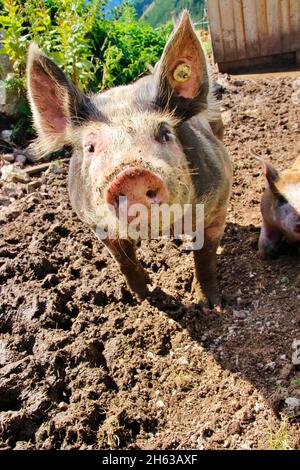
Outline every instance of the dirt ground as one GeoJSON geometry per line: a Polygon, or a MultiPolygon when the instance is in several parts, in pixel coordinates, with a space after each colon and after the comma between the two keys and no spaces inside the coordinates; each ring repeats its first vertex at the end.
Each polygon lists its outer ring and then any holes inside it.
{"type": "Polygon", "coordinates": [[[225,143],[234,163],[234,183],[226,230],[219,256],[219,279],[226,303],[223,313],[203,314],[190,293],[193,274],[191,254],[172,242],[143,242],[138,254],[153,280],[155,288],[147,300],[139,304],[131,296],[117,267],[106,250],[77,219],[70,206],[66,186],[67,164],[54,164],[49,171],[34,179],[35,185],[4,183],[0,189],[0,364],[0,436],[2,449],[241,449],[300,448],[299,409],[286,406],[286,398],[300,398],[300,372],[292,365],[292,342],[300,338],[300,259],[293,250],[276,260],[264,261],[258,256],[257,245],[261,220],[259,207],[264,181],[260,164],[250,156],[250,149],[267,158],[280,170],[288,167],[296,156],[300,132],[300,110],[291,101],[293,78],[226,79],[223,75],[220,80],[226,88],[222,104],[226,126],[225,143]]]}

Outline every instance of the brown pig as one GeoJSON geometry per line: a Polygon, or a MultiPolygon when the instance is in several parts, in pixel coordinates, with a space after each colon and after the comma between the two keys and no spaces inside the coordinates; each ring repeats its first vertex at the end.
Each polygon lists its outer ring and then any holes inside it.
{"type": "Polygon", "coordinates": [[[265,172],[268,185],[263,194],[261,204],[261,209],[263,220],[259,241],[259,251],[262,256],[267,257],[275,257],[279,255],[284,243],[298,243],[300,247],[300,155],[296,160],[292,167],[280,173],[269,163],[267,163],[260,159],[265,167],[265,172]]]}
{"type": "MultiPolygon", "coordinates": [[[[161,58],[152,74],[130,85],[117,87],[100,94],[85,96],[69,81],[61,70],[34,45],[30,47],[27,66],[28,94],[38,135],[36,146],[41,154],[52,152],[67,144],[73,147],[69,173],[69,192],[72,205],[81,220],[87,224],[96,232],[103,224],[103,220],[99,215],[99,207],[103,204],[116,209],[116,214],[111,217],[120,218],[124,197],[128,203],[127,212],[136,203],[141,204],[150,210],[153,205],[192,204],[204,204],[204,243],[202,247],[194,251],[195,269],[194,287],[200,302],[211,307],[221,305],[217,286],[216,251],[223,233],[232,177],[232,169],[228,155],[222,143],[222,123],[213,98],[205,57],[199,40],[192,26],[188,12],[184,11],[178,25],[166,45],[161,58]]],[[[130,288],[141,300],[146,297],[149,278],[136,256],[135,241],[128,237],[109,237],[103,241],[117,262],[130,288]]]]}

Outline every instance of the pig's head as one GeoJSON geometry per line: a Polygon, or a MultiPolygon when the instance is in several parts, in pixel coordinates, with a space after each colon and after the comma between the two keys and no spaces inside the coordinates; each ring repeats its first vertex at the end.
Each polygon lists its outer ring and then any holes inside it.
{"type": "Polygon", "coordinates": [[[139,203],[149,207],[154,203],[184,204],[192,201],[191,173],[183,147],[178,136],[178,128],[188,119],[206,109],[209,84],[205,57],[199,40],[192,26],[188,13],[184,12],[180,22],[168,42],[153,74],[127,86],[118,87],[93,96],[85,96],[67,79],[63,72],[34,45],[30,48],[28,60],[28,92],[35,125],[38,132],[37,148],[44,154],[57,150],[65,145],[71,145],[74,149],[70,168],[69,185],[71,201],[80,218],[94,227],[100,223],[97,208],[104,203],[119,209],[120,197],[127,197],[128,205],[139,203]]]}
{"type": "Polygon", "coordinates": [[[264,220],[272,226],[277,228],[284,233],[287,239],[293,241],[300,241],[300,168],[295,167],[289,170],[279,173],[270,163],[264,162],[265,173],[268,184],[268,187],[265,191],[262,201],[262,213],[264,220]]]}

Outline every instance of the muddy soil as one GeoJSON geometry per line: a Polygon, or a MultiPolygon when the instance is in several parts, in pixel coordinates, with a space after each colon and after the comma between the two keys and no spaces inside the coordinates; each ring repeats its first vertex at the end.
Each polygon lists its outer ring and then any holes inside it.
{"type": "Polygon", "coordinates": [[[223,75],[222,80],[226,88],[222,103],[226,125],[225,143],[234,163],[234,184],[227,225],[218,259],[220,284],[227,304],[221,314],[202,312],[191,295],[192,271],[192,255],[172,242],[143,242],[138,254],[156,287],[147,300],[140,304],[132,297],[108,252],[77,219],[69,204],[66,186],[67,164],[54,163],[49,171],[32,180],[33,185],[4,183],[0,189],[0,359],[1,367],[0,390],[0,436],[2,449],[241,449],[300,448],[299,409],[286,406],[286,398],[300,399],[300,372],[292,363],[292,342],[300,338],[300,259],[292,249],[277,260],[265,261],[258,256],[257,245],[261,220],[259,207],[264,181],[260,164],[249,155],[251,149],[270,160],[280,170],[286,168],[296,156],[300,132],[300,110],[292,102],[292,78],[263,78],[252,80],[228,80],[223,75]]]}

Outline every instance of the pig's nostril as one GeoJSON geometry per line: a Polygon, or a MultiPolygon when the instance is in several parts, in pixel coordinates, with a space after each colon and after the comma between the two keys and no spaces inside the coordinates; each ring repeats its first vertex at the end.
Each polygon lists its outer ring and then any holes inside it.
{"type": "Polygon", "coordinates": [[[120,198],[122,198],[126,197],[125,194],[121,193],[116,196],[114,198],[115,205],[118,206],[120,205],[120,198]]]}
{"type": "Polygon", "coordinates": [[[299,223],[295,226],[294,230],[296,233],[300,233],[300,223],[299,223]]]}
{"type": "Polygon", "coordinates": [[[153,199],[157,196],[158,190],[148,190],[146,194],[146,195],[149,199],[153,199]]]}

